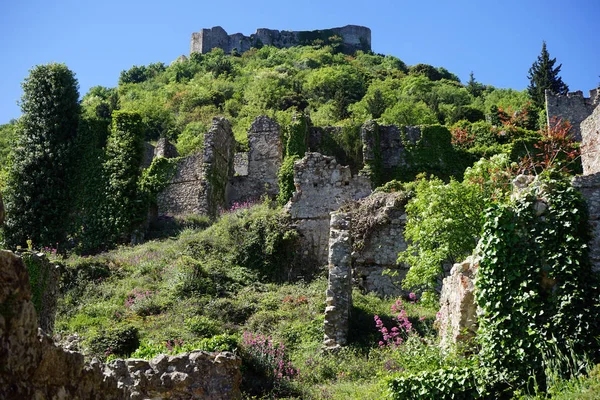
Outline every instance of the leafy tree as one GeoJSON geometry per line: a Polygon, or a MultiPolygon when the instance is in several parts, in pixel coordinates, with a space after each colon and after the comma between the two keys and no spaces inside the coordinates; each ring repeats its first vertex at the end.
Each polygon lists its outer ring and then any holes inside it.
{"type": "Polygon", "coordinates": [[[535,105],[541,109],[545,108],[545,90],[547,89],[556,94],[566,94],[568,91],[568,86],[564,83],[559,75],[562,64],[559,64],[555,69],[556,58],[551,59],[546,47],[546,43],[544,40],[541,52],[537,59],[529,70],[528,77],[530,83],[527,89],[529,95],[535,105]]]}
{"type": "Polygon", "coordinates": [[[466,86],[467,89],[470,94],[474,97],[480,97],[482,94],[485,87],[480,83],[475,80],[473,71],[472,70],[469,76],[469,80],[466,86]]]}
{"type": "Polygon", "coordinates": [[[143,139],[143,125],[140,113],[124,111],[115,111],[112,117],[112,129],[106,147],[106,160],[104,166],[104,173],[108,179],[108,186],[106,195],[107,207],[106,219],[113,241],[124,240],[133,232],[134,228],[139,222],[139,218],[145,210],[141,210],[137,200],[137,186],[141,171],[140,167],[142,162],[144,152],[143,139]]]}
{"type": "Polygon", "coordinates": [[[369,112],[374,119],[379,118],[383,113],[386,109],[386,103],[381,91],[382,90],[376,89],[372,97],[367,98],[367,105],[369,112]]]}
{"type": "Polygon", "coordinates": [[[34,67],[22,85],[24,92],[21,101],[22,116],[17,126],[17,146],[14,151],[13,162],[8,180],[6,195],[7,220],[5,227],[5,244],[11,247],[24,244],[29,238],[36,246],[64,246],[67,234],[67,225],[64,221],[68,217],[70,208],[69,181],[73,151],[73,145],[77,132],[80,109],[79,102],[78,83],[73,73],[63,64],[54,63],[34,67]]]}

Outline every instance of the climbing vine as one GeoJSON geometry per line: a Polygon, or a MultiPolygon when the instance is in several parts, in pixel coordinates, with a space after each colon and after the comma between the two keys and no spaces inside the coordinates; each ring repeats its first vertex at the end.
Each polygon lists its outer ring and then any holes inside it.
{"type": "Polygon", "coordinates": [[[544,356],[550,346],[563,354],[569,354],[571,350],[578,354],[598,352],[598,344],[592,335],[599,330],[600,314],[597,298],[598,284],[589,264],[587,248],[588,237],[587,216],[581,195],[561,176],[554,173],[548,173],[512,204],[494,206],[486,212],[481,245],[481,259],[477,284],[477,302],[482,311],[478,339],[481,346],[481,361],[483,366],[500,374],[510,384],[525,384],[529,376],[536,376],[538,384],[543,381],[544,356]]]}

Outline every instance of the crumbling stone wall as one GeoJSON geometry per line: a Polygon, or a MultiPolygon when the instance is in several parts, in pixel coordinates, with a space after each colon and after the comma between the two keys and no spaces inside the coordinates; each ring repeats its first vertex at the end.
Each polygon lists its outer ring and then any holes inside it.
{"type": "Polygon", "coordinates": [[[582,140],[581,157],[583,168],[583,173],[586,175],[594,174],[600,172],[600,104],[598,104],[590,116],[585,119],[580,125],[580,129],[582,134],[582,140]]]}
{"type": "Polygon", "coordinates": [[[282,31],[267,29],[259,29],[253,34],[248,37],[240,33],[229,35],[222,27],[218,26],[208,29],[203,29],[199,32],[192,33],[190,53],[198,52],[203,53],[209,52],[214,48],[221,48],[228,54],[234,49],[243,53],[253,47],[260,47],[264,44],[281,48],[288,48],[294,46],[311,44],[316,39],[328,38],[335,35],[339,36],[343,39],[342,44],[342,50],[347,53],[353,53],[357,50],[371,51],[371,30],[367,27],[352,25],[348,25],[343,27],[312,31],[282,31]]]}
{"type": "Polygon", "coordinates": [[[547,121],[549,125],[551,120],[554,116],[564,121],[568,121],[572,124],[574,137],[578,141],[582,141],[582,131],[580,126],[582,122],[588,118],[600,103],[600,96],[597,89],[590,90],[590,97],[586,99],[581,91],[571,92],[565,95],[556,95],[546,90],[546,99],[547,121]]]}
{"type": "Polygon", "coordinates": [[[352,208],[354,250],[352,254],[354,280],[360,289],[366,292],[373,292],[383,297],[388,296],[407,296],[408,292],[402,289],[400,283],[405,277],[409,269],[408,265],[397,263],[398,254],[407,248],[404,232],[407,219],[405,208],[407,198],[404,193],[375,193],[368,197],[357,202],[352,208]]]}
{"type": "Polygon", "coordinates": [[[600,105],[598,105],[589,117],[584,120],[581,124],[582,144],[582,153],[583,175],[573,178],[573,186],[579,189],[585,198],[588,207],[590,224],[592,231],[592,236],[589,245],[591,262],[594,271],[600,272],[600,105]]]}
{"type": "Polygon", "coordinates": [[[339,165],[333,157],[324,156],[319,153],[308,152],[303,159],[294,162],[294,183],[296,190],[286,207],[287,212],[291,215],[301,236],[301,247],[304,251],[303,256],[321,265],[327,264],[328,253],[330,212],[337,210],[345,201],[356,200],[368,196],[371,192],[371,184],[367,177],[352,175],[349,167],[339,165]]]}
{"type": "Polygon", "coordinates": [[[440,311],[438,316],[440,343],[441,347],[448,348],[459,343],[463,343],[467,342],[475,337],[477,329],[477,306],[474,293],[475,289],[475,283],[479,261],[476,257],[470,256],[463,262],[454,264],[450,272],[450,275],[444,279],[440,299],[440,311]]]}
{"type": "Polygon", "coordinates": [[[275,197],[278,192],[278,172],[283,160],[283,152],[280,126],[273,120],[265,116],[259,116],[252,124],[248,134],[249,150],[246,156],[248,162],[244,163],[244,155],[236,154],[236,170],[237,176],[232,177],[227,193],[228,205],[249,201],[258,200],[262,195],[266,194],[271,197],[275,197]]]}
{"type": "Polygon", "coordinates": [[[324,327],[324,347],[328,349],[335,349],[346,344],[349,325],[349,319],[352,306],[352,239],[350,230],[352,221],[351,214],[342,212],[331,212],[329,247],[328,259],[329,265],[328,287],[326,293],[326,303],[324,327]]]}
{"type": "Polygon", "coordinates": [[[158,214],[163,215],[174,215],[199,214],[214,217],[226,206],[226,188],[233,174],[234,168],[233,163],[235,147],[235,141],[230,123],[225,118],[215,117],[211,127],[204,137],[204,147],[202,152],[181,159],[177,165],[176,172],[167,188],[157,196],[158,214]]]}
{"type": "Polygon", "coordinates": [[[147,399],[241,399],[240,385],[241,381],[240,365],[242,360],[231,353],[210,353],[195,351],[175,356],[160,355],[149,361],[132,359],[128,360],[115,360],[106,366],[96,360],[85,364],[83,354],[64,350],[56,346],[50,337],[38,330],[36,310],[33,304],[28,274],[22,258],[9,251],[0,250],[0,398],[8,400],[32,399],[43,400],[93,399],[104,400],[147,399]]]}

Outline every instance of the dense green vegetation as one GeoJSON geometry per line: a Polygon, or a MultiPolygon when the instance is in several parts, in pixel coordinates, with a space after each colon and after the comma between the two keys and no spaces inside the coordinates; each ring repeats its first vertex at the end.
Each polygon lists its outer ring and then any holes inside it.
{"type": "Polygon", "coordinates": [[[122,71],[117,88],[93,87],[78,104],[75,76],[62,64],[36,67],[24,84],[23,118],[0,127],[0,189],[6,196],[9,220],[3,232],[5,245],[56,246],[70,254],[57,256],[53,249],[45,249],[63,265],[57,332],[63,335],[79,333],[85,354],[106,359],[129,356],[145,358],[195,349],[236,351],[243,359],[244,394],[260,398],[371,399],[536,397],[586,396],[598,389],[598,320],[597,279],[591,274],[587,256],[587,221],[582,200],[568,184],[566,174],[578,172],[578,145],[571,141],[568,125],[559,124],[546,128],[539,93],[548,84],[537,79],[547,70],[562,84],[545,48],[530,72],[533,91],[498,89],[477,82],[472,73],[466,86],[448,70],[424,64],[408,66],[396,57],[359,52],[352,56],[339,53],[339,38],[326,37],[316,45],[279,49],[267,46],[231,56],[218,49],[167,65],[159,62],[122,71]],[[293,162],[305,155],[310,125],[318,127],[336,126],[337,135],[325,135],[320,150],[357,170],[364,167],[381,191],[403,191],[406,199],[408,249],[398,257],[412,267],[402,285],[415,292],[405,299],[381,298],[354,290],[348,346],[333,354],[322,350],[326,282],[325,269],[305,264],[298,247],[298,232],[281,207],[293,194],[293,162]],[[174,172],[174,160],[159,158],[142,171],[143,142],[165,137],[174,142],[182,157],[200,150],[213,116],[223,116],[231,121],[239,150],[248,150],[247,129],[260,114],[274,118],[282,128],[284,161],[279,173],[279,197],[253,205],[239,205],[212,220],[205,216],[169,219],[151,226],[145,237],[156,239],[134,246],[124,244],[141,239],[145,214],[174,172]],[[435,319],[443,263],[462,261],[478,247],[482,258],[477,300],[482,312],[479,336],[464,352],[439,350],[435,319]],[[407,163],[394,171],[384,170],[381,152],[363,164],[361,139],[380,141],[380,125],[422,125],[420,138],[409,138],[406,128],[399,129],[407,163]],[[522,172],[543,177],[527,196],[512,196],[512,178],[522,172]],[[547,206],[542,218],[533,207],[542,198],[547,206]],[[551,290],[539,282],[559,281],[551,290]]]}

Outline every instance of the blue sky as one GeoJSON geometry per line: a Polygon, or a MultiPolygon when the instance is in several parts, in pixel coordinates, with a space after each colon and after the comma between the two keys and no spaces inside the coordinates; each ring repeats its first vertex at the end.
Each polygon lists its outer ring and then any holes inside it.
{"type": "Polygon", "coordinates": [[[223,1],[83,0],[1,0],[0,8],[0,123],[5,123],[21,114],[16,102],[22,94],[20,84],[34,65],[52,62],[63,62],[76,73],[82,95],[94,85],[116,86],[120,71],[138,65],[161,61],[167,63],[188,52],[191,33],[201,29],[219,25],[230,33],[241,32],[247,35],[262,27],[284,30],[312,30],[353,24],[369,26],[372,31],[372,47],[375,52],[397,56],[408,64],[425,63],[446,68],[466,82],[472,70],[478,81],[495,86],[522,90],[528,85],[527,72],[541,50],[542,41],[546,40],[550,54],[563,64],[561,75],[571,90],[583,90],[585,94],[600,83],[600,36],[598,32],[600,16],[600,0],[496,0],[414,1],[392,0],[370,1],[264,0],[255,2],[232,0],[223,1]]]}

